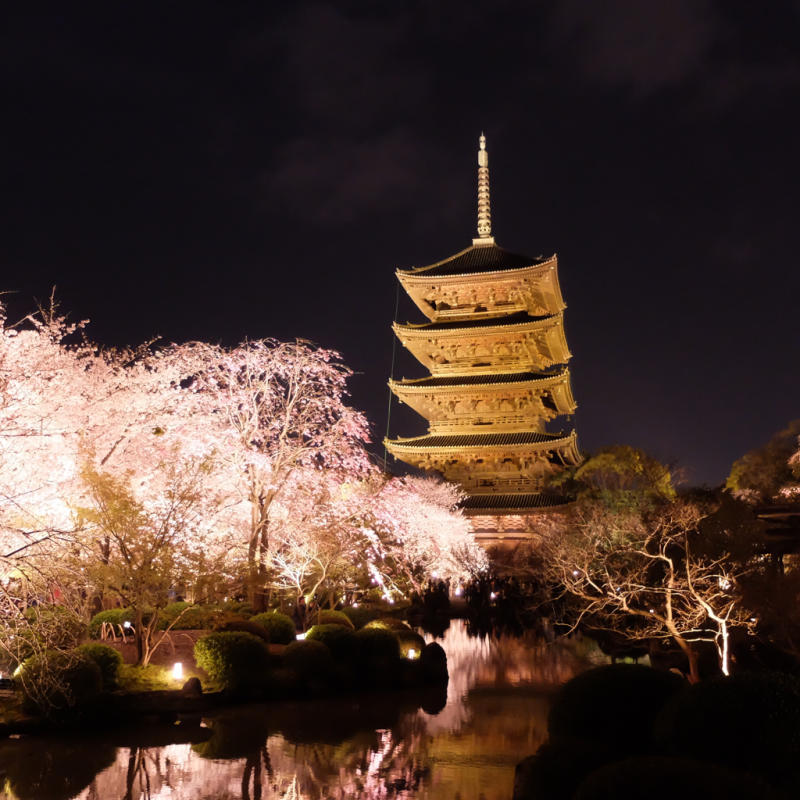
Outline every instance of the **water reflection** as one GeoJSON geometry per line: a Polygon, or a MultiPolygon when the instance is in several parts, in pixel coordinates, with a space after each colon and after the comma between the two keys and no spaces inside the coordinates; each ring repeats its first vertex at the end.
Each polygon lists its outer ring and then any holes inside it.
{"type": "Polygon", "coordinates": [[[461,800],[509,800],[515,763],[537,749],[544,739],[550,698],[556,687],[601,656],[585,643],[564,640],[551,644],[532,638],[476,638],[469,636],[462,621],[455,620],[439,641],[447,652],[451,678],[445,696],[379,695],[318,702],[276,704],[228,710],[203,720],[212,735],[201,742],[200,719],[187,719],[171,734],[184,743],[150,747],[146,739],[124,731],[99,740],[12,740],[0,743],[0,780],[4,786],[2,797],[36,800],[189,800],[317,800],[434,799],[461,800]]]}

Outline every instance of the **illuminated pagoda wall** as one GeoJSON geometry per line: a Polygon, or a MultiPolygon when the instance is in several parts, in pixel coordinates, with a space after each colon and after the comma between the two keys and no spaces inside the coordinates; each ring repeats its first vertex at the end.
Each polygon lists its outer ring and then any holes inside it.
{"type": "Polygon", "coordinates": [[[435,471],[459,485],[469,494],[464,506],[479,540],[487,544],[531,538],[542,511],[563,505],[565,499],[547,488],[548,479],[566,466],[580,464],[575,431],[552,430],[566,417],[576,409],[567,364],[571,356],[566,343],[563,318],[565,304],[560,291],[556,256],[531,258],[500,248],[491,233],[489,174],[485,137],[481,134],[478,155],[478,234],[471,246],[446,259],[424,267],[397,271],[398,281],[427,319],[426,323],[393,324],[398,339],[428,371],[427,377],[389,381],[392,392],[429,422],[427,434],[384,442],[394,457],[421,469],[435,471]]]}

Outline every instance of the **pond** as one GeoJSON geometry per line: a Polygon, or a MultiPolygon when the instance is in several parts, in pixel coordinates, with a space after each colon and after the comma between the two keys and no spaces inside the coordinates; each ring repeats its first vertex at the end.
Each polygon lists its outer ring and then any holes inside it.
{"type": "Polygon", "coordinates": [[[450,680],[446,692],[429,692],[424,698],[401,695],[371,695],[341,699],[239,707],[177,724],[108,732],[99,737],[25,738],[0,742],[0,797],[36,800],[264,800],[380,799],[511,800],[515,763],[536,751],[545,738],[547,714],[554,691],[565,681],[587,667],[606,661],[589,639],[561,639],[551,644],[533,637],[471,637],[463,620],[453,620],[440,642],[447,652],[450,680]]]}

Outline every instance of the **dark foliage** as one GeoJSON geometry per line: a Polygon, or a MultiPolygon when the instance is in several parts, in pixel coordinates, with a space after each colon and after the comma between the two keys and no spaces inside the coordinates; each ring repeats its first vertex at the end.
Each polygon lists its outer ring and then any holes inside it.
{"type": "Polygon", "coordinates": [[[269,654],[264,642],[250,633],[236,631],[213,633],[200,639],[195,645],[194,652],[197,665],[207,673],[210,679],[222,688],[234,691],[250,690],[262,688],[266,683],[269,667],[269,654]]]}
{"type": "Polygon", "coordinates": [[[249,623],[261,626],[267,633],[270,642],[274,644],[288,644],[294,641],[296,636],[296,629],[293,620],[288,616],[276,611],[269,611],[250,617],[249,623]]]}
{"type": "Polygon", "coordinates": [[[92,660],[99,668],[102,681],[102,688],[105,692],[117,688],[118,671],[122,663],[122,658],[119,652],[113,648],[103,644],[91,642],[80,646],[75,651],[92,660]]]}

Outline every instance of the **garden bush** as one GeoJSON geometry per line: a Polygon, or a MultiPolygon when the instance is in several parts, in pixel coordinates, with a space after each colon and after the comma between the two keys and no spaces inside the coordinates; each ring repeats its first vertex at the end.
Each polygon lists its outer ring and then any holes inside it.
{"type": "Polygon", "coordinates": [[[213,618],[211,626],[212,630],[219,632],[245,632],[255,636],[260,639],[265,643],[270,643],[270,635],[267,629],[262,625],[254,621],[254,618],[246,619],[238,615],[227,612],[221,612],[213,618]]]}
{"type": "Polygon", "coordinates": [[[76,652],[91,659],[100,669],[103,690],[110,690],[117,687],[119,669],[122,664],[122,658],[119,652],[113,648],[99,643],[87,643],[76,648],[76,652]]]}
{"type": "Polygon", "coordinates": [[[432,642],[424,646],[420,656],[420,666],[422,670],[424,679],[428,683],[440,683],[447,682],[449,677],[446,654],[443,648],[436,642],[432,642]]]}
{"type": "Polygon", "coordinates": [[[735,768],[744,764],[768,778],[780,781],[792,774],[800,755],[800,681],[795,677],[781,673],[766,672],[762,673],[747,673],[713,679],[687,688],[667,704],[656,722],[656,739],[669,754],[692,757],[702,754],[703,759],[735,768]]]}
{"type": "Polygon", "coordinates": [[[407,630],[411,630],[410,626],[404,621],[398,618],[386,617],[381,617],[375,619],[364,625],[364,629],[377,629],[390,631],[407,630]]]}
{"type": "Polygon", "coordinates": [[[368,626],[356,632],[354,636],[358,642],[359,654],[361,658],[371,662],[390,661],[397,661],[400,656],[400,649],[398,639],[393,632],[380,628],[372,628],[368,626]]]}
{"type": "Polygon", "coordinates": [[[215,684],[221,688],[236,691],[262,688],[265,684],[269,667],[269,654],[264,642],[250,633],[237,631],[212,633],[202,638],[195,644],[194,651],[197,666],[204,670],[215,684]]]}
{"type": "Polygon", "coordinates": [[[327,680],[332,668],[333,660],[329,649],[322,641],[305,639],[301,641],[296,641],[288,645],[283,654],[283,662],[285,667],[304,681],[316,679],[322,681],[327,680]]]}
{"type": "Polygon", "coordinates": [[[410,629],[406,630],[396,628],[393,632],[399,643],[401,655],[404,658],[408,657],[409,651],[413,649],[418,659],[426,645],[424,638],[421,635],[410,629]]]}
{"type": "Polygon", "coordinates": [[[134,613],[132,609],[128,608],[115,608],[101,611],[94,615],[90,622],[88,631],[90,638],[96,639],[100,637],[103,623],[107,623],[116,626],[122,626],[126,621],[132,623],[134,619],[134,613]]]}
{"type": "Polygon", "coordinates": [[[319,641],[327,646],[336,661],[353,662],[360,656],[357,635],[350,628],[337,624],[323,624],[313,626],[306,632],[306,641],[319,641]]]}
{"type": "Polygon", "coordinates": [[[255,615],[255,611],[253,607],[249,602],[245,601],[230,600],[228,601],[224,601],[218,608],[224,611],[231,612],[246,618],[249,618],[255,615]]]}
{"type": "Polygon", "coordinates": [[[32,657],[23,663],[17,677],[23,696],[23,708],[32,713],[38,712],[47,715],[63,710],[80,706],[95,699],[99,694],[102,684],[100,668],[93,660],[77,652],[46,651],[41,654],[32,657]]]}
{"type": "Polygon", "coordinates": [[[357,607],[345,607],[342,611],[350,620],[353,624],[355,629],[359,629],[363,627],[368,623],[380,617],[382,613],[380,610],[365,606],[359,606],[357,607]]]}
{"type": "Polygon", "coordinates": [[[344,612],[335,610],[325,609],[318,612],[317,624],[322,625],[327,625],[332,624],[344,626],[351,630],[355,630],[355,626],[348,616],[344,612]]]}
{"type": "Polygon", "coordinates": [[[684,679],[673,673],[630,664],[614,664],[589,670],[579,675],[564,685],[556,697],[548,718],[548,730],[552,741],[561,738],[589,740],[599,742],[614,740],[621,756],[646,752],[652,745],[652,726],[657,715],[668,699],[685,687],[684,679]]]}
{"type": "Polygon", "coordinates": [[[274,644],[288,644],[296,639],[296,630],[295,625],[292,619],[286,615],[276,611],[269,611],[251,617],[249,621],[251,623],[257,624],[267,631],[270,642],[274,644]]]}
{"type": "Polygon", "coordinates": [[[178,618],[171,630],[202,630],[210,627],[212,619],[218,611],[212,607],[192,604],[184,601],[179,601],[170,604],[162,609],[159,616],[158,625],[159,630],[165,630],[178,618]]]}

